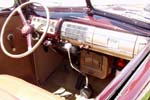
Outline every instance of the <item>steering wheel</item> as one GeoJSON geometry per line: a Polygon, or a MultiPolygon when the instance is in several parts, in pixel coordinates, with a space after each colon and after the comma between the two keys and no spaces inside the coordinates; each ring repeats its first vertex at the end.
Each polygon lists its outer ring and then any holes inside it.
{"type": "Polygon", "coordinates": [[[22,4],[12,11],[13,12],[9,15],[4,23],[1,31],[0,42],[2,50],[6,55],[12,58],[21,58],[26,56],[30,54],[36,50],[42,42],[44,39],[46,35],[48,29],[49,23],[49,11],[47,7],[41,3],[29,1],[30,2],[26,2],[22,4]],[[17,11],[19,15],[23,24],[23,26],[21,30],[21,33],[26,36],[27,44],[28,48],[27,51],[24,52],[19,54],[13,54],[8,52],[5,47],[4,44],[3,38],[4,38],[5,29],[8,23],[12,17],[17,11]],[[32,25],[28,22],[23,14],[23,13],[21,9],[22,8],[25,6],[30,5],[28,4],[32,4],[35,3],[41,5],[44,9],[46,13],[46,25],[43,31],[43,33],[40,38],[34,46],[32,48],[32,35],[33,29],[32,25]]]}

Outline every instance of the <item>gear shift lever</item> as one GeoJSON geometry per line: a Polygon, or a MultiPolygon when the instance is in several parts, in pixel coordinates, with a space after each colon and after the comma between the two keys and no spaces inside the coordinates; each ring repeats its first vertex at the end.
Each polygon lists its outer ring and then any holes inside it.
{"type": "Polygon", "coordinates": [[[70,54],[70,50],[72,46],[72,44],[70,43],[66,43],[64,46],[64,47],[67,51],[68,52],[68,56],[71,68],[72,68],[76,71],[80,73],[84,76],[85,76],[86,82],[84,88],[80,90],[80,95],[86,97],[84,98],[89,98],[90,97],[92,92],[90,88],[88,86],[88,79],[87,75],[83,73],[78,69],[75,67],[74,66],[72,63],[70,54]]]}

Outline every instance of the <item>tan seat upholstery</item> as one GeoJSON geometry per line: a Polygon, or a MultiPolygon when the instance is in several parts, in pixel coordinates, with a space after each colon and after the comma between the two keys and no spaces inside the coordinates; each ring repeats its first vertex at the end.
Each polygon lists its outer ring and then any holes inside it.
{"type": "Polygon", "coordinates": [[[0,89],[0,100],[20,100],[18,98],[12,95],[11,94],[4,90],[0,89]]]}
{"type": "Polygon", "coordinates": [[[62,98],[51,93],[41,88],[31,84],[23,80],[12,76],[6,75],[0,75],[0,89],[6,91],[10,94],[19,99],[20,100],[64,100],[64,98],[62,98]]]}

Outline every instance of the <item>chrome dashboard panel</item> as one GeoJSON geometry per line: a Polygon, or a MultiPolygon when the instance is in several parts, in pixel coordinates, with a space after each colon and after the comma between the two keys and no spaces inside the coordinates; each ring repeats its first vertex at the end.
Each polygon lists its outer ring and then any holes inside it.
{"type": "MultiPolygon", "coordinates": [[[[46,19],[41,17],[31,16],[31,24],[34,28],[35,29],[37,30],[35,31],[42,32],[43,32],[44,29],[46,24],[46,19]]],[[[55,29],[58,21],[53,19],[50,19],[49,23],[49,27],[47,33],[50,34],[54,35],[55,33],[55,29]]]]}
{"type": "Polygon", "coordinates": [[[62,24],[61,31],[61,39],[67,41],[71,42],[72,44],[76,46],[81,46],[82,44],[83,48],[91,47],[89,49],[93,51],[94,51],[106,54],[113,56],[119,57],[124,59],[131,60],[134,56],[138,54],[143,47],[148,43],[149,39],[149,38],[142,36],[135,35],[130,33],[120,32],[97,27],[77,23],[73,22],[66,21],[62,24]]]}

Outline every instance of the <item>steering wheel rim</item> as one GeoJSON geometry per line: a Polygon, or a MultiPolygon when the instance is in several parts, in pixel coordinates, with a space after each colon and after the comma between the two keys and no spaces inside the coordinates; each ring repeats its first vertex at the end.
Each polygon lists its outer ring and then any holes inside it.
{"type": "Polygon", "coordinates": [[[1,31],[0,42],[1,47],[3,52],[8,56],[12,58],[21,58],[27,56],[33,52],[37,49],[44,39],[46,35],[48,29],[49,23],[49,11],[47,7],[43,4],[42,3],[29,1],[30,2],[26,2],[22,4],[12,11],[12,12],[7,18],[4,23],[1,31]],[[30,49],[29,48],[26,52],[18,54],[12,54],[7,51],[4,45],[4,40],[3,42],[4,38],[3,40],[4,37],[5,29],[12,16],[18,11],[19,14],[19,9],[20,9],[25,6],[33,3],[40,4],[44,9],[46,13],[46,25],[42,34],[40,38],[36,44],[30,49]]]}

